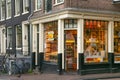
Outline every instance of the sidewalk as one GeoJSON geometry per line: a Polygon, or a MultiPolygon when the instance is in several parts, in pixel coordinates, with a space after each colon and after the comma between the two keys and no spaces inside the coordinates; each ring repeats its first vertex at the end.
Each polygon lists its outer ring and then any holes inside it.
{"type": "Polygon", "coordinates": [[[99,80],[104,79],[105,80],[105,79],[109,80],[106,78],[117,78],[115,77],[120,78],[120,73],[110,73],[96,74],[82,75],[82,76],[75,74],[66,74],[62,75],[54,74],[45,74],[47,73],[39,74],[35,74],[31,73],[33,74],[24,74],[20,77],[15,76],[17,75],[12,76],[4,75],[0,76],[0,80],[94,80],[101,79],[99,80]]]}

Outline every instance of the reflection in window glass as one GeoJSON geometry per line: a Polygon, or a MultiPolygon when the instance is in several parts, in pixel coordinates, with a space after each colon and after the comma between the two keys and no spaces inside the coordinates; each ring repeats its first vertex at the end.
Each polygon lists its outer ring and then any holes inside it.
{"type": "Polygon", "coordinates": [[[104,21],[92,20],[85,20],[84,27],[84,48],[85,52],[84,50],[85,63],[95,63],[102,62],[106,62],[108,61],[107,46],[107,30],[108,22],[104,21]]]}
{"type": "Polygon", "coordinates": [[[55,22],[46,23],[44,27],[45,41],[45,45],[44,43],[45,47],[44,50],[45,48],[45,55],[44,58],[45,56],[45,61],[54,62],[56,63],[57,62],[57,58],[58,48],[57,50],[58,44],[58,32],[57,21],[55,22]]]}
{"type": "Polygon", "coordinates": [[[115,62],[119,62],[120,60],[120,22],[114,22],[114,48],[115,58],[115,62]]]}

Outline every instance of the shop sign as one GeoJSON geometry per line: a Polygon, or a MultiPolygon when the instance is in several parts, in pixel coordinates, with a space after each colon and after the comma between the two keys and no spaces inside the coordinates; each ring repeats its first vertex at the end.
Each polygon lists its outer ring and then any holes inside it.
{"type": "Polygon", "coordinates": [[[54,39],[54,31],[49,31],[48,34],[48,39],[49,41],[53,41],[54,39]]]}

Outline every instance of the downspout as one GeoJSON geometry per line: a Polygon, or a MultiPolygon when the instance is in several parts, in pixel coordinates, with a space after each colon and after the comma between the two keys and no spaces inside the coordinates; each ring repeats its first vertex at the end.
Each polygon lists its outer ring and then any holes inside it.
{"type": "Polygon", "coordinates": [[[30,61],[31,59],[30,64],[30,70],[34,69],[32,67],[32,35],[33,37],[32,32],[33,30],[31,21],[30,20],[30,19],[32,16],[34,12],[33,11],[32,7],[33,3],[32,5],[32,0],[31,0],[30,5],[31,3],[30,7],[31,5],[30,11],[31,9],[30,14],[28,17],[28,19],[30,30],[30,39],[29,37],[30,41],[30,61]]]}

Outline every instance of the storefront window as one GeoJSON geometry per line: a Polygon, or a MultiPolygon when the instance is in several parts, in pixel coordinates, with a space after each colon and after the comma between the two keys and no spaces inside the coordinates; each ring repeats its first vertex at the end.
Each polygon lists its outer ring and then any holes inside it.
{"type": "Polygon", "coordinates": [[[64,21],[65,25],[64,23],[65,26],[65,29],[72,28],[77,28],[77,19],[65,19],[64,21]]]}
{"type": "Polygon", "coordinates": [[[85,49],[84,54],[85,63],[93,63],[106,62],[108,61],[107,46],[107,37],[108,23],[107,21],[91,20],[85,20],[84,27],[84,51],[85,49]]]}
{"type": "Polygon", "coordinates": [[[114,48],[115,58],[114,58],[116,63],[119,62],[120,62],[120,22],[114,22],[114,48]]]}
{"type": "Polygon", "coordinates": [[[44,58],[45,56],[45,61],[47,61],[57,63],[57,59],[58,49],[57,50],[58,44],[58,32],[57,21],[53,22],[46,23],[44,26],[46,27],[44,27],[45,41],[45,55],[44,58]]]}

